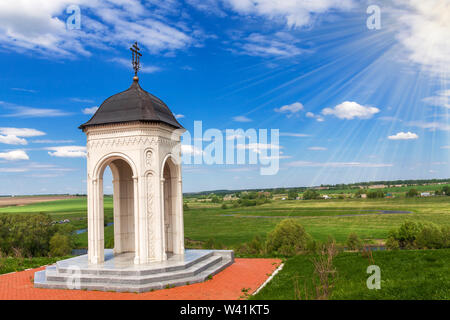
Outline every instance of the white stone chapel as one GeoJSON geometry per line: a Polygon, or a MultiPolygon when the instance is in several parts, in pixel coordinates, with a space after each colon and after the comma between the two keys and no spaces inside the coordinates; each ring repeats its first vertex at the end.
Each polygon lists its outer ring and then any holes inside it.
{"type": "Polygon", "coordinates": [[[107,98],[89,121],[79,127],[87,134],[87,186],[88,206],[88,259],[91,264],[101,264],[104,260],[104,240],[103,175],[105,168],[109,166],[113,175],[114,239],[114,254],[134,252],[134,264],[144,264],[157,261],[165,261],[171,254],[184,254],[184,237],[180,137],[184,130],[164,102],[141,88],[137,74],[139,67],[139,50],[136,45],[132,48],[135,73],[130,89],[107,98]]]}

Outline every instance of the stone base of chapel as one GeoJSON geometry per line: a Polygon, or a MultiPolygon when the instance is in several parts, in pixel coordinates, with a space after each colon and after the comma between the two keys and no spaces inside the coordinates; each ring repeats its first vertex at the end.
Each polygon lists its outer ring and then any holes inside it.
{"type": "Polygon", "coordinates": [[[123,253],[115,256],[112,249],[105,249],[105,260],[103,264],[93,265],[88,263],[88,256],[84,255],[60,261],[53,265],[49,266],[44,270],[35,273],[34,280],[34,286],[38,288],[67,289],[126,292],[134,292],[138,293],[202,282],[234,263],[234,253],[230,250],[185,250],[185,255],[170,255],[166,261],[138,265],[134,264],[134,253],[123,253]]]}

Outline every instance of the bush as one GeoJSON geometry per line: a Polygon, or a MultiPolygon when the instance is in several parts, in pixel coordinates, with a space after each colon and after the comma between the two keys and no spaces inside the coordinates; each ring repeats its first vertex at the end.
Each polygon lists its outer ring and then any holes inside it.
{"type": "Polygon", "coordinates": [[[298,197],[298,193],[294,190],[290,190],[288,193],[288,200],[294,200],[298,197]]]}
{"type": "Polygon", "coordinates": [[[12,215],[0,215],[0,249],[5,255],[14,255],[13,248],[20,250],[25,256],[47,256],[49,252],[50,248],[49,242],[52,237],[57,231],[57,227],[52,224],[52,221],[49,215],[41,214],[31,214],[21,215],[16,214],[12,215]]]}
{"type": "Polygon", "coordinates": [[[374,199],[379,198],[383,198],[385,197],[385,193],[381,190],[378,190],[374,191],[369,191],[367,194],[367,198],[374,199]]]}
{"type": "Polygon", "coordinates": [[[406,197],[411,198],[416,197],[420,194],[419,193],[416,189],[411,189],[406,192],[406,197]]]}
{"type": "Polygon", "coordinates": [[[236,249],[237,253],[245,255],[250,255],[248,254],[255,255],[265,254],[265,243],[261,238],[257,236],[257,237],[253,238],[253,240],[247,243],[240,244],[236,249]]]}
{"type": "Polygon", "coordinates": [[[55,233],[50,240],[50,255],[53,257],[65,256],[70,254],[72,249],[70,241],[70,238],[66,235],[61,234],[59,233],[55,233]]]}
{"type": "Polygon", "coordinates": [[[356,233],[350,233],[346,241],[346,245],[348,249],[353,250],[359,250],[363,245],[362,241],[358,236],[356,233]]]}
{"type": "Polygon", "coordinates": [[[311,239],[311,237],[305,230],[296,220],[292,219],[285,219],[278,224],[273,231],[268,234],[266,247],[268,253],[272,253],[272,252],[287,256],[291,256],[299,253],[306,250],[308,243],[311,239]]]}
{"type": "Polygon", "coordinates": [[[206,249],[223,249],[224,247],[225,246],[221,243],[216,241],[215,239],[211,238],[210,238],[203,244],[203,248],[206,249]]]}
{"type": "Polygon", "coordinates": [[[303,194],[302,196],[303,200],[314,200],[319,198],[320,196],[320,195],[317,191],[313,190],[306,190],[303,194]]]}
{"type": "Polygon", "coordinates": [[[224,202],[221,207],[221,209],[228,209],[228,207],[224,202]]]}
{"type": "Polygon", "coordinates": [[[440,227],[435,224],[429,223],[423,225],[422,230],[418,234],[416,238],[416,244],[418,248],[433,248],[438,249],[444,247],[443,235],[440,227]]]}
{"type": "Polygon", "coordinates": [[[386,242],[386,247],[389,249],[395,249],[399,248],[404,249],[422,249],[427,248],[429,249],[450,248],[450,227],[441,227],[432,223],[422,223],[407,221],[401,225],[399,229],[391,231],[386,242]]]}
{"type": "Polygon", "coordinates": [[[190,209],[187,203],[184,203],[183,206],[183,211],[188,211],[190,209]]]}

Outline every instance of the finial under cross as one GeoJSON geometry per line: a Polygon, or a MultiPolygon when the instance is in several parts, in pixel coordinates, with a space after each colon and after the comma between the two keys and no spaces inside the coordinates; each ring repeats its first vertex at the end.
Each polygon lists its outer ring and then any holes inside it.
{"type": "Polygon", "coordinates": [[[136,41],[130,49],[132,52],[132,62],[133,68],[135,72],[135,77],[137,77],[137,74],[141,67],[140,64],[140,57],[143,55],[139,52],[140,50],[136,41]]]}

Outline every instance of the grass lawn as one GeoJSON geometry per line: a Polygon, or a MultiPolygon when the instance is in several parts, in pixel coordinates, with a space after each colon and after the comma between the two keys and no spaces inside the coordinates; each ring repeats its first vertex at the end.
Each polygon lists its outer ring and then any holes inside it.
{"type": "MultiPolygon", "coordinates": [[[[334,265],[337,270],[337,275],[330,299],[406,299],[410,300],[427,299],[450,299],[450,249],[443,249],[439,250],[384,251],[373,252],[374,263],[381,268],[381,290],[369,290],[366,285],[366,280],[370,275],[366,273],[366,269],[371,263],[359,253],[344,252],[335,257],[334,265]]],[[[309,298],[314,298],[314,286],[312,282],[314,270],[310,255],[300,255],[287,260],[283,269],[274,277],[270,283],[251,299],[274,300],[295,300],[295,291],[294,281],[298,282],[303,300],[305,296],[305,287],[309,298]]]]}
{"type": "Polygon", "coordinates": [[[18,271],[22,271],[26,269],[33,268],[37,268],[46,265],[55,263],[56,261],[69,258],[70,257],[60,257],[54,258],[46,257],[24,258],[22,259],[10,257],[6,257],[4,258],[0,258],[0,274],[3,274],[18,271]]]}

